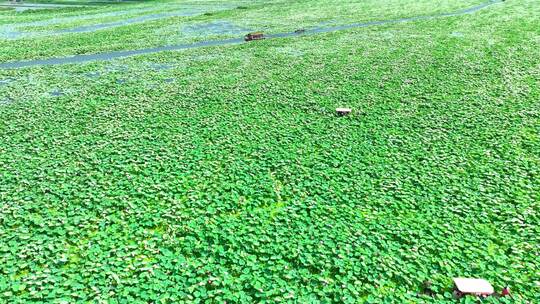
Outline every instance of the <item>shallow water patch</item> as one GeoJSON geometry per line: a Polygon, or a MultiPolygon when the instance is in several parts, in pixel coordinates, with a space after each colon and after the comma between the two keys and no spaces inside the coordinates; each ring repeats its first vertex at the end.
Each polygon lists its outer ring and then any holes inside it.
{"type": "Polygon", "coordinates": [[[96,79],[100,77],[101,77],[101,73],[96,71],[97,72],[89,72],[84,74],[87,78],[96,79]]]}
{"type": "Polygon", "coordinates": [[[20,31],[19,29],[12,25],[3,25],[1,26],[0,27],[0,38],[7,39],[16,39],[22,37],[26,35],[30,35],[32,33],[28,33],[20,31]]]}
{"type": "Polygon", "coordinates": [[[153,8],[146,8],[140,9],[136,9],[131,9],[109,12],[96,12],[92,11],[88,12],[84,12],[84,15],[56,17],[44,20],[33,21],[20,23],[8,24],[0,26],[0,38],[9,39],[15,39],[34,36],[51,34],[56,32],[52,31],[43,31],[32,29],[32,27],[44,27],[77,21],[81,21],[93,19],[122,16],[123,15],[153,10],[153,8]]]}
{"type": "Polygon", "coordinates": [[[220,54],[212,53],[208,54],[199,54],[190,56],[190,61],[196,62],[200,62],[214,60],[224,58],[224,56],[220,54]]]}
{"type": "Polygon", "coordinates": [[[455,37],[462,37],[465,35],[461,32],[452,32],[450,35],[450,36],[455,37]]]}
{"type": "Polygon", "coordinates": [[[13,103],[14,101],[13,99],[9,97],[4,97],[6,98],[0,98],[0,105],[7,105],[13,103]]]}
{"type": "Polygon", "coordinates": [[[15,80],[11,78],[7,78],[5,79],[0,79],[0,86],[4,86],[9,84],[15,80]]]}
{"type": "Polygon", "coordinates": [[[27,10],[50,9],[66,8],[73,7],[83,7],[86,5],[72,4],[63,4],[41,3],[27,3],[25,2],[21,3],[17,3],[3,2],[5,3],[0,3],[0,7],[5,8],[11,8],[15,9],[16,12],[23,12],[27,10]]]}
{"type": "Polygon", "coordinates": [[[224,20],[219,20],[206,23],[193,24],[184,26],[181,30],[181,32],[189,36],[202,36],[216,34],[243,34],[252,31],[252,29],[245,28],[237,25],[231,22],[224,20]]]}
{"type": "Polygon", "coordinates": [[[126,72],[130,69],[129,68],[127,65],[123,64],[112,64],[106,67],[106,69],[107,72],[115,73],[116,72],[126,72]]]}
{"type": "Polygon", "coordinates": [[[55,33],[76,33],[93,32],[99,30],[117,27],[122,26],[149,21],[172,17],[178,17],[193,16],[202,13],[203,11],[196,9],[192,9],[190,10],[184,10],[180,12],[164,13],[154,14],[136,17],[130,18],[124,20],[113,22],[97,24],[93,25],[81,26],[73,28],[61,30],[55,33]]]}
{"type": "Polygon", "coordinates": [[[76,33],[91,32],[99,30],[111,28],[150,21],[173,17],[188,17],[200,15],[208,12],[209,11],[224,10],[230,8],[230,5],[214,5],[210,7],[205,7],[202,5],[183,5],[179,7],[175,7],[172,11],[161,13],[152,14],[140,16],[118,21],[77,27],[58,31],[55,33],[76,33]]]}
{"type": "Polygon", "coordinates": [[[7,39],[14,39],[38,35],[57,34],[80,33],[92,32],[100,30],[133,24],[173,17],[187,17],[199,15],[211,10],[223,10],[230,7],[226,5],[222,5],[210,7],[205,7],[201,5],[183,5],[179,7],[177,5],[172,11],[161,13],[148,14],[117,21],[106,22],[90,25],[84,25],[71,28],[49,31],[24,31],[24,27],[37,27],[51,25],[55,25],[75,21],[119,16],[153,10],[157,9],[153,7],[140,9],[131,9],[119,11],[78,16],[72,16],[61,18],[54,18],[47,20],[37,21],[18,24],[11,24],[5,25],[0,28],[0,37],[7,39]]]}
{"type": "Polygon", "coordinates": [[[56,65],[63,64],[83,63],[88,62],[104,60],[109,60],[134,56],[139,55],[149,54],[166,51],[172,51],[192,49],[204,47],[238,44],[244,42],[243,38],[237,38],[235,39],[218,40],[212,41],[207,41],[190,44],[173,45],[167,46],[144,49],[123,51],[116,51],[104,53],[80,55],[65,57],[33,60],[14,62],[0,63],[0,68],[18,68],[36,66],[56,65]]]}
{"type": "Polygon", "coordinates": [[[304,54],[304,52],[295,48],[287,46],[288,47],[276,47],[272,49],[274,50],[278,53],[286,55],[293,57],[302,57],[304,54]]]}
{"type": "Polygon", "coordinates": [[[54,90],[49,93],[51,95],[49,96],[58,97],[65,95],[63,91],[59,89],[56,89],[54,90]]]}
{"type": "Polygon", "coordinates": [[[159,71],[172,69],[174,66],[170,64],[156,63],[152,63],[148,66],[155,71],[159,71]]]}

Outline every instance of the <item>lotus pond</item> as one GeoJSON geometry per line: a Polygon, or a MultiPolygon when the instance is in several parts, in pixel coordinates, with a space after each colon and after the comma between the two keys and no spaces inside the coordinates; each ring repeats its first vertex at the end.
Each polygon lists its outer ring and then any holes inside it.
{"type": "Polygon", "coordinates": [[[488,297],[482,303],[536,303],[540,301],[540,5],[537,0],[389,0],[161,1],[34,1],[63,7],[23,10],[0,6],[0,79],[0,303],[478,303],[476,297],[452,298],[452,277],[487,278],[498,291],[509,285],[513,298],[488,297]],[[201,47],[145,53],[115,59],[8,69],[6,63],[140,50],[201,42],[201,47]],[[246,32],[262,31],[269,35],[373,22],[367,26],[241,43],[246,32]],[[354,109],[345,118],[334,115],[338,106],[354,109]],[[230,39],[236,43],[221,45],[202,43],[230,39]],[[487,6],[469,13],[465,10],[490,2],[487,6]]]}

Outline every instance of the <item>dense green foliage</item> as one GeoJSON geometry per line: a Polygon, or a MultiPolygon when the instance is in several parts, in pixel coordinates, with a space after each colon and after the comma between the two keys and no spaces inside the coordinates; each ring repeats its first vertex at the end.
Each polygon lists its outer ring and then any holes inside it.
{"type": "MultiPolygon", "coordinates": [[[[540,48],[540,6],[536,0],[509,1],[469,15],[357,29],[304,37],[259,41],[247,44],[158,53],[108,62],[0,71],[0,303],[53,302],[167,303],[192,302],[405,303],[453,303],[451,277],[486,277],[498,289],[510,285],[515,299],[488,298],[483,303],[537,303],[540,299],[540,48]],[[344,106],[354,108],[352,116],[335,117],[334,108],[344,106]],[[423,282],[432,281],[433,296],[422,294],[423,282]]],[[[214,20],[233,18],[239,25],[257,27],[258,10],[269,10],[261,27],[273,22],[275,31],[293,28],[310,12],[327,20],[363,21],[363,12],[318,10],[337,1],[304,1],[271,2],[259,1],[246,9],[225,10],[215,15],[187,17],[214,20]]],[[[101,32],[0,41],[1,61],[33,58],[111,49],[101,32]]],[[[356,2],[373,6],[372,20],[417,15],[468,6],[482,1],[415,1],[409,12],[393,0],[356,2]]],[[[125,49],[163,42],[163,36],[144,41],[147,28],[157,31],[183,19],[165,19],[113,29],[125,49]]],[[[53,10],[20,13],[0,12],[0,16],[23,22],[56,15],[53,10]]],[[[463,298],[461,303],[477,303],[473,298],[463,298]]]]}

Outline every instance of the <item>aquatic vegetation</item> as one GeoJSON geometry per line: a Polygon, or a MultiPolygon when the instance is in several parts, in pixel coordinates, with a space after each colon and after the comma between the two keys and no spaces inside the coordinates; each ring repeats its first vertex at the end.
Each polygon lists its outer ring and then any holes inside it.
{"type": "MultiPolygon", "coordinates": [[[[72,33],[56,35],[47,32],[57,27],[44,26],[28,28],[32,31],[29,37],[21,36],[16,41],[3,46],[0,61],[6,61],[55,57],[79,54],[91,54],[106,51],[113,51],[160,47],[165,45],[197,42],[207,40],[209,36],[178,35],[179,24],[190,26],[206,22],[208,23],[226,19],[237,27],[273,33],[291,32],[299,28],[317,27],[323,22],[341,20],[335,25],[428,15],[453,11],[486,2],[486,0],[437,1],[435,6],[433,1],[397,0],[388,0],[385,9],[381,9],[380,1],[374,0],[353,2],[345,6],[340,5],[341,1],[329,0],[317,1],[317,5],[313,5],[313,1],[273,2],[258,0],[249,2],[249,6],[243,1],[227,1],[222,4],[210,1],[185,2],[185,6],[190,6],[202,15],[173,17],[132,23],[125,26],[115,26],[98,29],[93,32],[72,33]],[[236,4],[244,5],[247,9],[235,9],[236,4]],[[205,16],[203,12],[213,12],[211,16],[205,16]],[[44,36],[35,37],[36,32],[44,36]],[[334,7],[342,7],[337,12],[334,7]],[[171,42],[171,36],[176,39],[171,42]],[[293,14],[286,14],[292,10],[293,14]],[[334,12],[328,17],[330,11],[334,12]]],[[[59,27],[63,30],[98,25],[117,24],[123,20],[146,15],[147,11],[136,15],[102,16],[97,19],[87,19],[73,20],[67,23],[68,27],[59,27]]],[[[113,8],[117,11],[143,9],[152,4],[153,14],[166,13],[171,9],[171,4],[166,2],[158,7],[154,1],[150,4],[136,3],[113,8]]],[[[108,12],[105,8],[90,8],[69,9],[65,14],[74,15],[108,12]]],[[[15,14],[5,19],[12,23],[27,20],[28,16],[15,14]]],[[[226,39],[239,37],[236,33],[226,33],[219,35],[211,34],[212,39],[226,39]]],[[[42,11],[27,15],[41,15],[45,18],[51,18],[51,11],[42,11]]],[[[182,6],[183,2],[179,2],[177,6],[182,6]]],[[[14,39],[13,35],[7,38],[14,39]]]]}
{"type": "MultiPolygon", "coordinates": [[[[219,46],[166,51],[106,61],[0,70],[0,303],[54,302],[185,303],[199,302],[398,303],[456,303],[451,294],[452,276],[481,277],[490,281],[497,291],[510,285],[514,299],[490,298],[485,303],[525,303],[538,301],[540,224],[540,86],[537,45],[540,35],[540,7],[532,0],[502,2],[472,14],[219,46]],[[341,107],[352,108],[352,114],[340,118],[334,111],[341,107]],[[433,294],[422,293],[424,281],[429,281],[433,294]]],[[[477,5],[484,1],[353,1],[342,10],[327,10],[338,1],[237,2],[232,9],[203,15],[131,24],[117,29],[30,39],[2,40],[0,62],[162,46],[160,38],[143,38],[175,23],[198,34],[201,26],[226,22],[232,26],[279,33],[331,22],[328,26],[452,11],[477,5]],[[106,32],[120,42],[105,43],[106,32]],[[354,8],[370,8],[354,17],[354,8]]],[[[54,16],[54,10],[8,13],[12,24],[40,21],[35,16],[54,16]]],[[[231,36],[214,31],[211,39],[226,39],[231,36]]]]}

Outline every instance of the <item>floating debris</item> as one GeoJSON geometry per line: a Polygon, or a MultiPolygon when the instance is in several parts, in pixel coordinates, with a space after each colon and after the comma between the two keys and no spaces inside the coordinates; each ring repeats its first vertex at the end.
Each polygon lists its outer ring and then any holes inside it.
{"type": "Polygon", "coordinates": [[[341,116],[345,116],[349,115],[352,111],[352,109],[348,108],[336,108],[336,111],[337,115],[341,116]]]}
{"type": "Polygon", "coordinates": [[[264,34],[263,32],[253,32],[255,33],[250,33],[246,35],[244,40],[247,41],[260,40],[265,39],[264,34]]]}
{"type": "Polygon", "coordinates": [[[484,297],[492,295],[494,293],[494,289],[492,285],[488,281],[483,279],[465,278],[455,278],[453,279],[455,286],[454,295],[458,298],[467,295],[482,296],[484,297]]]}
{"type": "Polygon", "coordinates": [[[299,29],[295,30],[296,35],[297,34],[301,34],[305,33],[306,30],[304,29],[299,29]]]}

